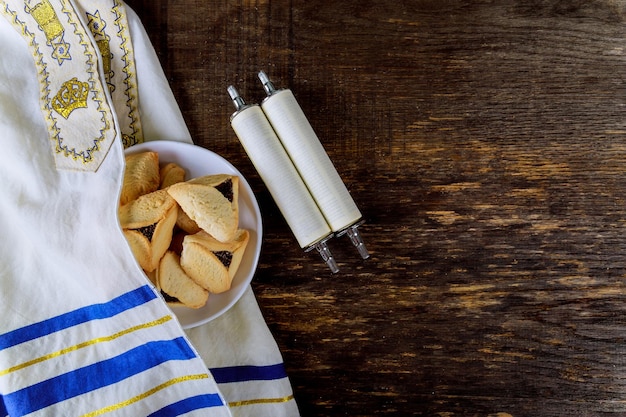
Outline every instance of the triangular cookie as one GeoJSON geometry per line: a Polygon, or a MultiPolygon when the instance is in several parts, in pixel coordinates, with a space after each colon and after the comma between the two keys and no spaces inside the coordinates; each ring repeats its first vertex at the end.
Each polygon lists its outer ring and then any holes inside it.
{"type": "Polygon", "coordinates": [[[246,247],[249,240],[249,231],[239,228],[233,240],[226,242],[220,242],[207,233],[202,231],[194,235],[188,235],[184,237],[181,258],[181,265],[184,271],[196,282],[211,293],[219,293],[229,290],[233,279],[239,267],[246,247]]]}
{"type": "Polygon", "coordinates": [[[201,229],[209,233],[216,239],[222,242],[226,242],[233,239],[238,228],[239,217],[238,196],[239,179],[234,176],[220,174],[202,177],[189,181],[175,184],[170,186],[167,191],[176,201],[189,218],[195,222],[201,229]]]}

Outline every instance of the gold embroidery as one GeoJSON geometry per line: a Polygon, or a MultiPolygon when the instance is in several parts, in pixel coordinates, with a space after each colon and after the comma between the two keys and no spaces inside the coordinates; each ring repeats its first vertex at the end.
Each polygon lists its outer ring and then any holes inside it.
{"type": "Polygon", "coordinates": [[[33,56],[40,84],[40,105],[47,125],[56,167],[60,170],[96,171],[106,156],[116,136],[112,115],[98,72],[96,45],[92,45],[70,1],[60,0],[53,2],[46,0],[0,0],[0,11],[26,40],[33,56]],[[88,83],[87,107],[81,112],[81,116],[65,119],[53,106],[54,94],[63,90],[70,95],[56,102],[55,106],[61,110],[75,91],[64,89],[63,82],[72,76],[88,83]],[[62,67],[54,64],[49,55],[42,53],[42,46],[50,44],[49,38],[58,46],[55,58],[63,64],[63,57],[68,58],[62,67]],[[79,53],[82,60],[72,60],[68,53],[70,43],[75,53],[79,53]],[[60,36],[58,30],[53,30],[56,24],[45,23],[59,21],[64,30],[60,36]],[[63,39],[68,41],[67,48],[60,44],[63,39]]]}
{"type": "Polygon", "coordinates": [[[290,395],[285,397],[279,398],[264,398],[245,400],[241,401],[229,402],[229,406],[232,407],[248,406],[249,405],[259,404],[282,403],[290,401],[294,399],[294,395],[290,395]]]}
{"type": "Polygon", "coordinates": [[[72,111],[78,108],[87,108],[87,98],[89,91],[89,84],[86,82],[77,81],[79,80],[75,77],[63,83],[61,88],[53,98],[51,104],[54,110],[67,120],[72,111]]]}
{"type": "Polygon", "coordinates": [[[93,417],[108,413],[130,405],[146,398],[166,388],[181,382],[205,379],[209,378],[209,374],[197,374],[193,375],[188,375],[172,379],[149,390],[125,401],[105,407],[101,409],[83,415],[80,417],[93,417]]]}
{"type": "Polygon", "coordinates": [[[88,27],[93,36],[102,57],[103,71],[116,112],[121,132],[122,143],[125,148],[144,141],[138,109],[138,93],[134,57],[125,9],[122,0],[97,1],[93,0],[82,4],[83,9],[81,13],[86,16],[88,27]]]}
{"type": "MultiPolygon", "coordinates": [[[[100,143],[106,139],[107,135],[114,136],[116,132],[112,131],[111,115],[103,92],[100,88],[91,90],[93,96],[93,100],[97,106],[97,112],[100,113],[103,125],[99,132],[100,136],[92,140],[92,146],[81,151],[61,145],[65,156],[69,156],[76,160],[81,160],[84,162],[91,162],[93,158],[93,154],[100,150],[100,143]]],[[[81,24],[67,0],[62,0],[62,10],[68,16],[68,21],[74,28],[74,33],[77,37],[80,45],[84,47],[84,56],[87,58],[85,71],[89,76],[89,80],[90,84],[100,86],[98,82],[97,67],[95,60],[96,57],[91,44],[88,40],[81,24]]]]}
{"type": "Polygon", "coordinates": [[[64,32],[63,28],[53,8],[48,0],[43,0],[42,2],[32,7],[26,6],[26,11],[31,14],[45,34],[50,43],[56,38],[62,35],[64,32]]]}
{"type": "Polygon", "coordinates": [[[8,374],[48,360],[89,346],[104,342],[108,342],[130,333],[140,330],[160,325],[171,320],[173,316],[167,315],[156,320],[129,328],[108,336],[97,338],[69,347],[63,349],[31,360],[4,370],[0,372],[0,377],[8,374]]]}
{"type": "Polygon", "coordinates": [[[126,134],[122,134],[122,142],[123,146],[125,149],[135,144],[139,143],[135,136],[128,135],[126,134]]]}
{"type": "Polygon", "coordinates": [[[101,39],[96,41],[96,43],[103,59],[103,67],[107,81],[109,85],[109,88],[113,90],[115,86],[109,82],[112,76],[112,63],[111,65],[112,57],[112,53],[111,55],[109,40],[107,39],[101,39]]]}
{"type": "Polygon", "coordinates": [[[128,110],[128,129],[123,129],[122,135],[123,139],[123,144],[125,148],[129,147],[135,144],[143,142],[143,133],[138,110],[138,90],[136,82],[136,74],[133,49],[129,34],[128,25],[123,5],[120,0],[114,0],[115,4],[111,12],[116,16],[114,23],[117,28],[117,37],[121,43],[119,47],[123,50],[123,54],[121,58],[124,64],[123,71],[125,75],[124,82],[126,86],[124,93],[126,97],[126,106],[128,110]],[[128,132],[123,130],[130,130],[128,132]]]}
{"type": "Polygon", "coordinates": [[[25,11],[33,16],[39,27],[44,33],[47,40],[47,44],[54,47],[52,55],[58,62],[61,66],[64,60],[71,59],[69,52],[70,45],[63,40],[64,33],[64,29],[58,17],[49,0],[42,0],[41,2],[31,7],[27,4],[25,6],[25,11]]]}
{"type": "Polygon", "coordinates": [[[88,27],[93,35],[103,60],[103,64],[104,74],[111,92],[115,90],[115,86],[111,81],[113,77],[112,66],[112,62],[113,54],[111,53],[110,42],[110,37],[105,32],[106,22],[101,18],[100,11],[98,10],[92,13],[87,12],[88,27]]]}

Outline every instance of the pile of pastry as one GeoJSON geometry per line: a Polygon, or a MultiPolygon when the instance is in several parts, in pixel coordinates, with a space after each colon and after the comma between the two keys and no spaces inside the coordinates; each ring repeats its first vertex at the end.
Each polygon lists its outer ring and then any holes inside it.
{"type": "Polygon", "coordinates": [[[158,152],[145,151],[126,156],[126,166],[119,208],[119,218],[123,232],[137,261],[169,304],[198,308],[205,305],[211,293],[218,294],[229,290],[234,276],[239,266],[249,239],[249,231],[239,228],[238,186],[239,177],[227,174],[209,175],[187,180],[185,169],[175,163],[160,164],[158,152]]]}

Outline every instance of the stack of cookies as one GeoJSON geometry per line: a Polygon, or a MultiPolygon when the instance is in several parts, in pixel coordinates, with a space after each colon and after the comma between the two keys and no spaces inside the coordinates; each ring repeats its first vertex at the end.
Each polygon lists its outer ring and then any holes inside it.
{"type": "Polygon", "coordinates": [[[174,163],[160,165],[158,153],[147,151],[126,156],[126,167],[119,208],[119,219],[124,234],[139,264],[170,304],[198,308],[206,304],[210,293],[216,294],[228,291],[242,258],[249,239],[249,231],[239,228],[239,209],[238,205],[239,177],[226,174],[209,175],[187,180],[184,168],[174,163]]]}

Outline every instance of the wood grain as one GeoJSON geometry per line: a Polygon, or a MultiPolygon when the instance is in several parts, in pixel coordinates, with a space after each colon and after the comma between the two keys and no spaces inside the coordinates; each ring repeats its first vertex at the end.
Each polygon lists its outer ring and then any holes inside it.
{"type": "Polygon", "coordinates": [[[253,286],[270,327],[282,351],[303,416],[553,416],[626,415],[626,317],[625,265],[626,137],[625,96],[626,1],[497,0],[465,1],[424,0],[375,2],[267,1],[134,0],[127,2],[141,15],[196,142],[228,158],[248,177],[261,204],[266,233],[260,264],[253,286]],[[345,238],[330,241],[342,272],[332,276],[314,254],[302,253],[228,124],[232,108],[225,88],[232,83],[252,103],[264,96],[255,74],[262,69],[281,87],[291,87],[368,222],[361,229],[372,256],[363,262],[345,238]]]}

